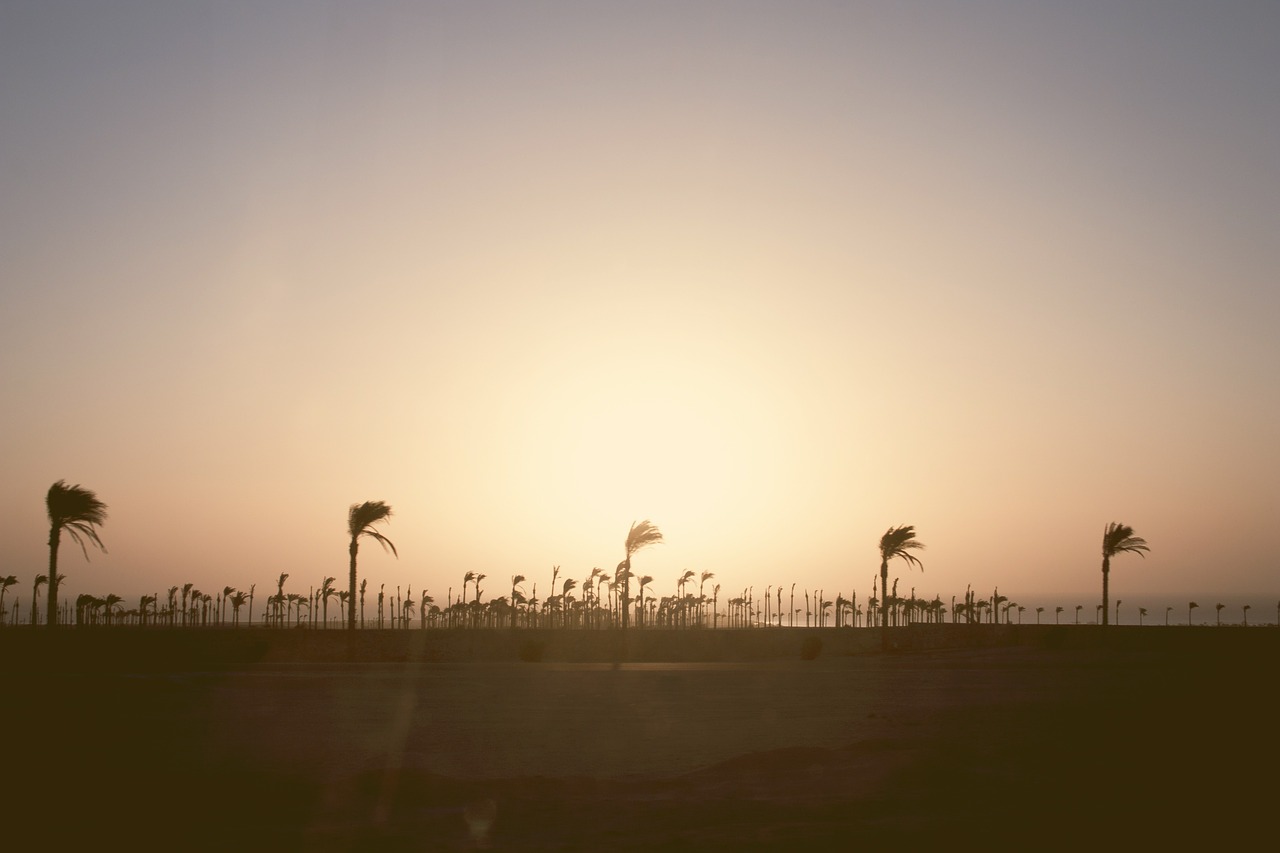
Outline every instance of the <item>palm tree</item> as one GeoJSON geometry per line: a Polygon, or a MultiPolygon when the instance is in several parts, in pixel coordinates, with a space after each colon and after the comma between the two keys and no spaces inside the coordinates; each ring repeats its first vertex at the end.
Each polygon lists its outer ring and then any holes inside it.
{"type": "Polygon", "coordinates": [[[1115,607],[1115,621],[1117,625],[1120,623],[1119,617],[1120,607],[1122,603],[1122,600],[1117,599],[1115,607]]]}
{"type": "Polygon", "coordinates": [[[48,576],[44,574],[38,574],[35,578],[33,586],[33,595],[31,603],[30,622],[33,626],[37,624],[38,614],[38,603],[40,586],[48,582],[48,576]]]}
{"type": "Polygon", "coordinates": [[[1216,613],[1216,625],[1220,627],[1221,621],[1221,610],[1226,606],[1222,603],[1218,603],[1215,605],[1216,613]]]}
{"type": "Polygon", "coordinates": [[[336,591],[334,587],[336,577],[324,577],[319,594],[322,602],[322,618],[324,627],[327,628],[327,604],[330,599],[336,595],[336,591]]]}
{"type": "Polygon", "coordinates": [[[286,599],[283,590],[284,583],[289,577],[289,573],[281,573],[278,578],[277,582],[278,586],[278,591],[275,597],[276,609],[276,620],[279,627],[283,627],[287,618],[287,612],[282,620],[281,608],[286,604],[286,599]]]}
{"type": "Polygon", "coordinates": [[[512,586],[511,599],[512,605],[511,624],[511,628],[516,628],[517,622],[516,622],[518,610],[516,604],[521,596],[523,598],[523,591],[519,589],[519,585],[526,580],[525,576],[516,574],[512,578],[512,586]]]}
{"type": "Polygon", "coordinates": [[[347,609],[348,630],[355,630],[356,625],[355,612],[355,605],[357,593],[357,559],[359,540],[362,536],[369,536],[381,544],[385,550],[390,550],[398,559],[398,553],[393,543],[372,526],[389,518],[392,514],[392,508],[381,501],[367,501],[360,504],[352,504],[349,509],[348,520],[348,532],[351,538],[349,548],[350,561],[347,609]]]}
{"type": "Polygon", "coordinates": [[[3,603],[5,594],[8,588],[18,583],[16,576],[11,575],[0,578],[0,624],[3,624],[5,620],[5,615],[3,603]]]}
{"type": "MultiPolygon", "coordinates": [[[[714,579],[715,576],[713,572],[703,571],[700,576],[699,595],[699,616],[698,620],[700,627],[705,619],[704,613],[705,605],[704,587],[707,580],[714,579]]],[[[781,587],[779,587],[778,593],[780,601],[781,591],[781,587]]]]}
{"type": "Polygon", "coordinates": [[[1079,616],[1082,609],[1083,605],[1077,605],[1075,608],[1075,624],[1079,625],[1079,616]]]}
{"type": "Polygon", "coordinates": [[[640,606],[637,625],[643,629],[643,621],[645,594],[645,587],[653,582],[653,578],[649,575],[644,575],[638,578],[640,606]]]}
{"type": "Polygon", "coordinates": [[[1143,620],[1147,614],[1147,609],[1143,607],[1139,607],[1140,622],[1140,626],[1144,625],[1143,624],[1143,620]]]}
{"type": "Polygon", "coordinates": [[[359,587],[360,623],[360,627],[364,628],[365,596],[367,584],[367,579],[361,579],[359,587]]]}
{"type": "Polygon", "coordinates": [[[1243,621],[1243,625],[1247,627],[1247,613],[1251,606],[1247,604],[1242,607],[1243,621]]]}
{"type": "Polygon", "coordinates": [[[248,595],[242,591],[236,591],[229,597],[233,612],[233,626],[238,626],[240,610],[249,599],[248,595]]]}
{"type": "Polygon", "coordinates": [[[1102,550],[1103,599],[1102,604],[1102,624],[1107,626],[1110,562],[1112,557],[1120,553],[1129,552],[1143,556],[1149,549],[1145,540],[1134,535],[1133,529],[1127,525],[1111,522],[1104,531],[1102,550]]]}
{"type": "Polygon", "coordinates": [[[1041,614],[1044,610],[1044,607],[1041,606],[1036,608],[1037,625],[1040,625],[1040,620],[1041,614]]]}
{"type": "MultiPolygon", "coordinates": [[[[916,565],[923,571],[923,564],[911,551],[924,549],[924,545],[915,539],[914,527],[910,525],[889,528],[881,538],[879,547],[882,560],[880,570],[880,583],[882,591],[888,588],[888,562],[895,558],[901,558],[910,565],[916,565]]],[[[882,648],[888,649],[888,607],[881,607],[882,648]]]]}
{"type": "Polygon", "coordinates": [[[1060,624],[1060,615],[1064,609],[1062,606],[1057,606],[1055,609],[1055,624],[1060,624]]]}
{"type": "Polygon", "coordinates": [[[1188,625],[1190,626],[1192,623],[1192,618],[1191,614],[1192,610],[1199,607],[1198,603],[1191,601],[1188,607],[1188,625]]]}
{"type": "Polygon", "coordinates": [[[1169,620],[1170,614],[1172,610],[1172,606],[1168,606],[1166,609],[1166,623],[1165,621],[1166,628],[1169,624],[1169,620]]]}
{"type": "Polygon", "coordinates": [[[87,561],[86,539],[105,553],[106,549],[100,539],[97,529],[107,519],[106,506],[92,491],[83,488],[79,485],[69,486],[62,479],[51,486],[47,493],[46,504],[50,524],[48,585],[47,624],[51,629],[57,622],[57,601],[58,587],[61,579],[57,571],[57,559],[61,533],[64,529],[81,548],[87,561]]]}
{"type": "Polygon", "coordinates": [[[663,534],[647,519],[640,522],[633,522],[624,543],[625,557],[622,565],[625,569],[622,593],[623,603],[621,624],[624,631],[628,626],[629,622],[628,613],[630,597],[629,592],[629,585],[631,566],[631,557],[639,550],[650,545],[659,544],[663,541],[663,534]]]}

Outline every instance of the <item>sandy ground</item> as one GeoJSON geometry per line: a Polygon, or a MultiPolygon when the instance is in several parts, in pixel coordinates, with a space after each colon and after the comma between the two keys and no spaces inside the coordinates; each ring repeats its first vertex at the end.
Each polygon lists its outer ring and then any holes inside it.
{"type": "Polygon", "coordinates": [[[1271,843],[1280,751],[1272,689],[1276,662],[1268,645],[1256,654],[1176,656],[1149,650],[990,648],[739,664],[262,664],[203,671],[8,673],[0,721],[6,745],[3,838],[63,845],[121,836],[138,849],[240,846],[277,849],[780,850],[933,845],[1071,847],[1136,843],[1271,843]]]}

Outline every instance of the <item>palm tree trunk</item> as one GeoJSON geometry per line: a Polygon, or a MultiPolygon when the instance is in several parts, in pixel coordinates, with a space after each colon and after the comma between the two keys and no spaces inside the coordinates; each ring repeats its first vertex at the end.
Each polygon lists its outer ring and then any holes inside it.
{"type": "Polygon", "coordinates": [[[1105,626],[1109,624],[1108,619],[1109,587],[1109,557],[1104,557],[1102,567],[1103,584],[1102,617],[1102,624],[1105,626]]]}
{"type": "Polygon", "coordinates": [[[357,591],[357,565],[358,537],[353,536],[349,548],[350,556],[347,619],[348,630],[355,630],[355,607],[357,591]]]}
{"type": "Polygon", "coordinates": [[[60,540],[60,525],[55,523],[51,527],[49,542],[49,556],[47,617],[46,623],[49,628],[55,627],[57,622],[57,592],[58,588],[57,557],[60,540]]]}
{"type": "Polygon", "coordinates": [[[886,602],[884,600],[888,587],[887,566],[887,560],[882,560],[881,571],[881,579],[880,583],[882,600],[880,610],[882,650],[888,650],[889,644],[888,624],[889,608],[884,606],[886,602]]]}

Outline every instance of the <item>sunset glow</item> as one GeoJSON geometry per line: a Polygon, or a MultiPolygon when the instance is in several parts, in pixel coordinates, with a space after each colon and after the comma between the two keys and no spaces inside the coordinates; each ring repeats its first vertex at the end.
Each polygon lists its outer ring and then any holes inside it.
{"type": "Polygon", "coordinates": [[[445,595],[470,571],[487,573],[492,596],[516,573],[545,592],[554,564],[573,579],[616,567],[630,523],[651,518],[665,538],[634,561],[668,595],[682,571],[713,572],[727,590],[783,584],[870,595],[879,537],[889,525],[915,525],[925,571],[896,570],[927,597],[998,586],[1028,603],[1093,607],[1099,594],[1099,539],[1108,521],[1128,523],[1152,546],[1147,558],[1117,561],[1110,593],[1137,608],[1143,596],[1251,596],[1265,615],[1280,596],[1275,516],[1280,503],[1280,287],[1280,51],[1280,7],[1230,2],[1198,9],[1080,2],[1046,10],[1006,4],[793,3],[555,4],[271,4],[265,9],[144,4],[0,4],[0,460],[0,572],[28,580],[48,567],[44,491],[59,478],[91,488],[109,506],[104,555],[62,551],[68,591],[136,597],[183,583],[265,589],[284,571],[301,590],[345,571],[347,506],[378,499],[395,508],[385,530],[401,556],[361,551],[362,577],[445,595]]]}

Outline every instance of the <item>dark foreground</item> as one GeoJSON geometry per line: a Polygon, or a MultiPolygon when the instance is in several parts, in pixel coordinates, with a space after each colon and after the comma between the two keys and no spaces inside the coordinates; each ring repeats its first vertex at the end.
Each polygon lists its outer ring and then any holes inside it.
{"type": "Polygon", "coordinates": [[[396,660],[285,660],[273,651],[246,662],[242,652],[188,649],[174,636],[168,654],[104,655],[111,642],[60,639],[40,652],[38,637],[1,638],[3,777],[0,835],[12,849],[98,844],[156,850],[236,846],[252,849],[750,850],[919,848],[922,844],[993,848],[1209,842],[1271,844],[1280,755],[1274,687],[1280,629],[1115,632],[1081,628],[1076,634],[964,635],[948,643],[901,636],[898,653],[826,634],[812,661],[786,651],[736,654],[726,645],[712,662],[634,660],[587,662],[555,660],[556,638],[544,638],[541,660],[396,660]]]}

